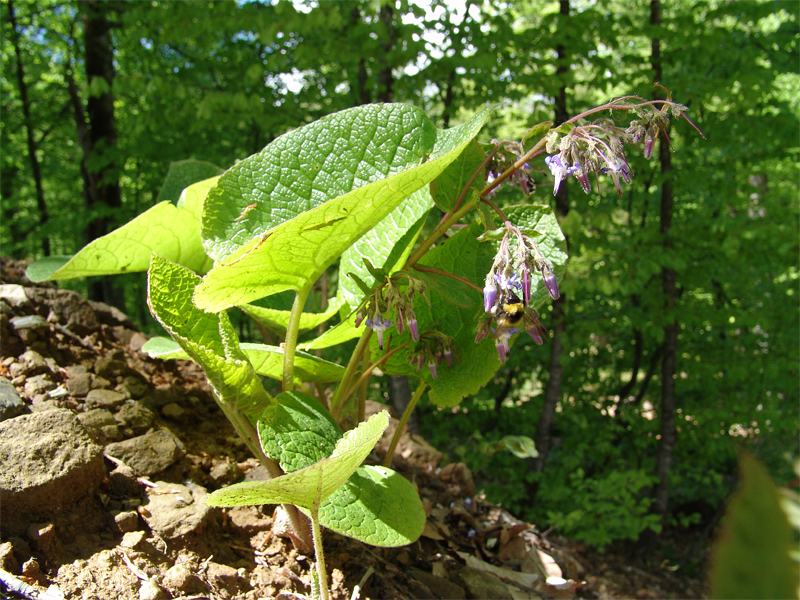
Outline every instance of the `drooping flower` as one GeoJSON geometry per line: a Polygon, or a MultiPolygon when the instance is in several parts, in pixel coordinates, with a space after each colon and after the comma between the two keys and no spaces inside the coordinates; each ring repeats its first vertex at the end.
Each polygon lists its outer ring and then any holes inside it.
{"type": "Polygon", "coordinates": [[[487,279],[484,289],[483,287],[484,302],[485,312],[489,312],[496,301],[498,289],[495,283],[492,279],[490,273],[490,277],[487,279]]]}
{"type": "Polygon", "coordinates": [[[383,350],[383,334],[385,330],[390,328],[394,325],[387,317],[384,321],[379,313],[374,319],[367,319],[365,324],[376,332],[378,337],[378,344],[380,349],[383,350]]]}
{"type": "Polygon", "coordinates": [[[437,365],[435,361],[431,361],[429,360],[427,364],[430,372],[433,379],[437,379],[437,365]]]}

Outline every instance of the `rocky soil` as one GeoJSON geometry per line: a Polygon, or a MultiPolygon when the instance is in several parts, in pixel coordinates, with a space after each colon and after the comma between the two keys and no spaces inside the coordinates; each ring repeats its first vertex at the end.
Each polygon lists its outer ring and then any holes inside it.
{"type": "MultiPolygon", "coordinates": [[[[215,404],[199,367],[187,361],[153,361],[139,350],[147,339],[118,309],[86,300],[73,291],[34,286],[23,277],[24,265],[3,259],[0,287],[0,590],[8,597],[155,599],[221,599],[298,598],[310,592],[312,556],[300,555],[283,532],[281,511],[274,506],[210,509],[203,503],[208,492],[238,481],[266,478],[265,472],[249,454],[215,404]]],[[[361,598],[535,598],[698,597],[702,589],[698,581],[687,582],[666,571],[653,574],[630,568],[625,561],[598,555],[565,540],[544,537],[532,524],[523,523],[476,492],[469,470],[462,464],[439,465],[443,456],[421,439],[405,434],[393,465],[416,486],[430,515],[421,540],[405,548],[378,549],[326,532],[325,545],[334,599],[350,598],[357,586],[361,598]]],[[[370,461],[381,462],[392,432],[392,426],[370,461]]]]}

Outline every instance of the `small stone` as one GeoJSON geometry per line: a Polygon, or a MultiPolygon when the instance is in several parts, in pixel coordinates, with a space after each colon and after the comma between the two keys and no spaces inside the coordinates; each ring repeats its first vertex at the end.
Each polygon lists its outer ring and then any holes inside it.
{"type": "Polygon", "coordinates": [[[239,574],[236,568],[213,562],[209,562],[206,571],[206,577],[210,584],[218,589],[223,589],[232,594],[238,593],[239,589],[239,574]]]}
{"type": "Polygon", "coordinates": [[[124,394],[114,391],[106,389],[93,389],[88,392],[86,399],[87,406],[94,408],[106,408],[106,409],[118,407],[124,403],[126,399],[124,394]]]}
{"type": "Polygon", "coordinates": [[[77,415],[77,417],[85,428],[94,441],[100,444],[104,444],[122,439],[121,438],[117,422],[113,415],[107,409],[98,408],[77,415]]]}
{"type": "Polygon", "coordinates": [[[28,350],[19,356],[19,361],[24,367],[26,374],[30,374],[41,373],[47,371],[48,367],[43,356],[34,350],[28,350]]]}
{"type": "Polygon", "coordinates": [[[209,474],[210,478],[220,487],[238,482],[244,479],[244,474],[236,463],[229,463],[226,461],[219,461],[214,465],[209,474]]]}
{"type": "Polygon", "coordinates": [[[26,378],[24,389],[24,394],[30,398],[41,394],[45,394],[49,391],[54,389],[58,386],[50,379],[50,374],[42,374],[26,378]]]}
{"type": "Polygon", "coordinates": [[[142,582],[139,591],[139,600],[164,600],[168,598],[166,592],[152,579],[142,582]]]}
{"type": "Polygon", "coordinates": [[[185,455],[185,449],[180,441],[176,437],[166,430],[160,430],[108,445],[105,450],[107,454],[121,460],[129,466],[139,475],[149,475],[163,471],[185,455]]]}
{"type": "Polygon", "coordinates": [[[92,379],[91,389],[109,389],[113,386],[109,380],[99,376],[93,376],[92,379]]]}
{"type": "Polygon", "coordinates": [[[55,410],[61,408],[54,400],[48,398],[46,394],[36,396],[32,399],[31,410],[32,413],[38,413],[55,410]]]}
{"type": "Polygon", "coordinates": [[[188,566],[182,563],[177,563],[167,570],[162,580],[162,584],[169,590],[173,592],[182,592],[181,595],[192,594],[205,591],[206,587],[198,576],[193,573],[188,566]]]}
{"type": "Polygon", "coordinates": [[[33,546],[43,557],[52,562],[59,556],[61,548],[59,540],[53,523],[34,523],[29,526],[27,530],[27,536],[31,541],[33,546]]]}
{"type": "Polygon", "coordinates": [[[0,298],[6,302],[9,306],[16,307],[21,306],[28,303],[29,301],[24,289],[22,285],[9,284],[0,285],[0,298]]]}
{"type": "Polygon", "coordinates": [[[126,511],[115,515],[114,519],[120,531],[124,533],[133,532],[137,530],[139,525],[138,514],[136,511],[126,511]]]}
{"type": "Polygon", "coordinates": [[[146,383],[135,377],[127,376],[123,380],[116,388],[116,390],[126,395],[130,399],[139,399],[147,393],[148,387],[146,383]]]}
{"type": "Polygon", "coordinates": [[[162,414],[167,418],[176,420],[182,417],[186,411],[177,403],[171,403],[164,406],[161,410],[162,414]]]}
{"type": "Polygon", "coordinates": [[[9,541],[0,544],[0,568],[8,573],[15,574],[19,572],[19,566],[13,551],[13,544],[9,541]]]}
{"type": "Polygon", "coordinates": [[[67,390],[74,396],[79,397],[83,397],[87,395],[91,389],[92,375],[85,372],[70,376],[66,383],[67,390]]]}
{"type": "Polygon", "coordinates": [[[159,481],[156,488],[148,488],[148,497],[141,513],[142,517],[153,532],[169,539],[177,538],[202,529],[211,513],[211,508],[205,505],[207,494],[205,489],[198,485],[191,483],[183,485],[159,481]]]}
{"type": "Polygon", "coordinates": [[[94,369],[96,375],[108,379],[112,379],[118,376],[123,375],[129,370],[127,366],[123,361],[112,359],[100,358],[95,362],[94,369]]]}
{"type": "Polygon", "coordinates": [[[155,414],[138,401],[128,401],[120,408],[115,417],[118,422],[123,426],[129,427],[137,434],[141,434],[145,432],[152,426],[155,416],[155,414]]]}
{"type": "Polygon", "coordinates": [[[23,401],[10,381],[4,377],[0,377],[0,422],[20,415],[28,411],[28,409],[23,401]]]}
{"type": "Polygon", "coordinates": [[[135,473],[132,468],[126,465],[118,465],[108,476],[112,495],[119,497],[137,497],[141,495],[142,491],[142,486],[138,481],[135,473]]]}
{"type": "Polygon", "coordinates": [[[64,369],[69,377],[75,377],[79,375],[85,374],[88,372],[86,367],[83,365],[72,365],[64,368],[64,369]]]}
{"type": "Polygon", "coordinates": [[[146,539],[146,533],[143,531],[134,531],[130,532],[126,532],[121,540],[119,545],[124,548],[134,549],[144,543],[146,539]]]}
{"type": "Polygon", "coordinates": [[[34,558],[30,558],[22,564],[21,573],[25,577],[37,580],[40,574],[41,574],[39,562],[34,558]]]}
{"type": "Polygon", "coordinates": [[[10,323],[13,329],[19,332],[26,330],[30,330],[49,327],[46,319],[38,315],[33,315],[31,316],[21,316],[10,319],[10,323]]]}

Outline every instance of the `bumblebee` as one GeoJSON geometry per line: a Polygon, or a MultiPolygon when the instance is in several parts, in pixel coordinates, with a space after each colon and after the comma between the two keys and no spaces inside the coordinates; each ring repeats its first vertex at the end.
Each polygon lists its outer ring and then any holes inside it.
{"type": "Polygon", "coordinates": [[[525,314],[525,305],[513,291],[508,291],[507,293],[501,294],[494,306],[491,308],[490,313],[494,318],[499,329],[509,329],[515,327],[521,322],[525,314]]]}

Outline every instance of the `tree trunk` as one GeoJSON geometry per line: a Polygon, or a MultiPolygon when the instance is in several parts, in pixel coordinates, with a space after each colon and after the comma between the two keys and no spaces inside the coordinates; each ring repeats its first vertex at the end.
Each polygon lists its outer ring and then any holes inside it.
{"type": "MultiPolygon", "coordinates": [[[[674,269],[665,266],[662,270],[662,284],[664,296],[664,310],[672,319],[664,328],[664,338],[662,354],[662,392],[660,417],[661,429],[656,462],[656,474],[659,483],[656,489],[654,511],[658,514],[664,515],[667,511],[669,494],[669,471],[676,439],[675,411],[675,382],[678,323],[674,315],[676,304],[676,273],[674,269]]],[[[659,158],[663,180],[661,194],[660,217],[660,231],[665,252],[669,254],[673,245],[670,235],[673,213],[673,192],[671,179],[669,174],[671,170],[671,158],[669,146],[662,137],[659,143],[659,158]]],[[[655,36],[652,41],[652,65],[656,81],[661,83],[663,79],[660,51],[660,40],[655,36]]],[[[661,7],[660,0],[651,0],[651,25],[657,27],[661,25],[661,7]]]]}
{"type": "Polygon", "coordinates": [[[8,0],[9,21],[11,25],[11,37],[16,59],[16,73],[23,113],[23,119],[26,131],[27,143],[30,164],[34,181],[41,239],[44,256],[50,256],[50,242],[45,228],[49,220],[49,215],[44,195],[40,165],[37,154],[37,145],[35,140],[27,85],[25,81],[24,68],[13,0],[8,0]]]}
{"type": "Polygon", "coordinates": [[[393,95],[393,82],[394,82],[392,65],[388,59],[388,54],[393,50],[395,42],[395,30],[393,24],[394,11],[391,4],[385,4],[381,7],[379,16],[380,20],[385,26],[387,35],[386,39],[382,41],[383,53],[379,62],[383,66],[377,77],[378,87],[378,92],[377,97],[379,102],[391,102],[393,95]]]}
{"type": "MultiPolygon", "coordinates": [[[[89,143],[92,159],[90,163],[96,165],[88,171],[91,182],[90,193],[85,199],[87,211],[101,213],[88,223],[84,231],[85,243],[89,242],[108,233],[112,226],[112,220],[108,213],[122,206],[119,180],[119,161],[117,155],[117,134],[112,91],[114,72],[110,14],[113,8],[108,0],[90,0],[85,3],[84,27],[85,61],[87,81],[90,89],[99,90],[89,96],[87,107],[89,130],[89,143]]],[[[122,291],[104,278],[90,282],[89,298],[123,307],[122,291]]]]}
{"type": "MultiPolygon", "coordinates": [[[[538,456],[530,460],[527,470],[539,473],[543,472],[550,449],[552,424],[554,420],[556,407],[562,392],[563,366],[561,362],[561,356],[563,348],[563,335],[566,329],[566,296],[562,294],[553,303],[551,327],[549,375],[544,397],[543,404],[534,439],[538,456]]],[[[558,64],[556,73],[561,83],[555,105],[555,122],[561,124],[569,118],[567,110],[567,87],[565,77],[569,69],[565,47],[561,43],[557,47],[558,64]]],[[[555,211],[558,217],[565,217],[569,210],[569,184],[565,180],[560,187],[555,202],[555,211]]],[[[560,14],[564,17],[568,17],[570,12],[570,0],[560,0],[560,14]]],[[[538,481],[528,486],[529,500],[533,501],[538,491],[538,481]]]]}

